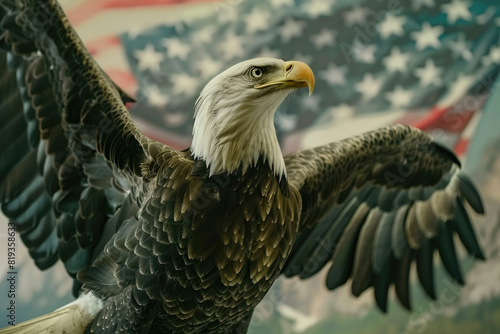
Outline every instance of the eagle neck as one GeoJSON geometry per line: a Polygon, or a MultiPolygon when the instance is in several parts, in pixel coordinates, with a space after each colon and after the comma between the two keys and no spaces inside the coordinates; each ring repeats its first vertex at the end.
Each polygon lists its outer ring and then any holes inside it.
{"type": "Polygon", "coordinates": [[[244,173],[249,169],[256,166],[259,160],[267,164],[278,180],[286,177],[286,170],[283,157],[276,134],[273,119],[275,110],[260,108],[250,104],[231,106],[216,106],[208,111],[202,108],[207,107],[202,104],[197,109],[193,132],[193,142],[191,148],[192,153],[196,159],[204,160],[211,176],[221,173],[233,173],[237,171],[244,173]]]}

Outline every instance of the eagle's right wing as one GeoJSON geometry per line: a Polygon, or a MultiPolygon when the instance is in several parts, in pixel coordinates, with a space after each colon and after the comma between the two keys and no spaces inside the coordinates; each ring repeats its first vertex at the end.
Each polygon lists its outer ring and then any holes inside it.
{"type": "MultiPolygon", "coordinates": [[[[93,59],[69,23],[61,8],[55,0],[0,0],[0,95],[0,131],[3,143],[0,148],[0,200],[2,211],[12,220],[39,268],[45,269],[60,259],[73,277],[97,257],[106,243],[124,221],[138,212],[145,188],[149,181],[143,176],[148,174],[147,166],[153,166],[157,153],[167,151],[174,155],[179,153],[144,136],[133,123],[123,103],[133,100],[109,79],[93,59]]],[[[74,293],[80,288],[77,283],[74,293]]]]}

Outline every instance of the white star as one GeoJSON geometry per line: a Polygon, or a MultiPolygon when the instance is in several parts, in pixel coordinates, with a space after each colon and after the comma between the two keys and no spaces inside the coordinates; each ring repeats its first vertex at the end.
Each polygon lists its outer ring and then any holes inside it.
{"type": "Polygon", "coordinates": [[[447,22],[451,24],[455,23],[459,19],[461,18],[465,20],[470,20],[472,16],[469,10],[471,3],[468,1],[457,0],[453,0],[451,3],[443,4],[442,7],[443,12],[447,14],[447,22]]]}
{"type": "Polygon", "coordinates": [[[448,41],[448,44],[453,54],[458,57],[462,57],[466,60],[468,61],[472,60],[473,56],[470,50],[470,43],[466,41],[464,33],[459,33],[459,34],[456,41],[448,41]]]}
{"type": "Polygon", "coordinates": [[[326,28],[323,28],[320,33],[311,36],[311,40],[317,49],[321,49],[325,47],[326,46],[330,46],[330,47],[334,45],[337,34],[335,31],[330,30],[326,28]]]}
{"type": "Polygon", "coordinates": [[[266,46],[259,52],[258,56],[260,57],[279,58],[281,57],[280,52],[277,50],[273,50],[266,46]]]}
{"type": "Polygon", "coordinates": [[[346,80],[345,78],[345,74],[347,70],[346,66],[338,67],[330,62],[327,69],[320,72],[319,71],[319,76],[331,86],[336,85],[340,85],[345,84],[346,80]]]}
{"type": "Polygon", "coordinates": [[[271,5],[276,8],[284,6],[290,6],[294,5],[294,0],[271,0],[271,5]]]}
{"type": "Polygon", "coordinates": [[[354,56],[358,61],[366,63],[374,63],[375,61],[375,56],[376,46],[372,44],[370,45],[365,45],[358,43],[358,44],[354,46],[353,50],[354,56]]]}
{"type": "Polygon", "coordinates": [[[227,33],[226,37],[219,46],[222,53],[223,58],[227,60],[236,57],[242,56],[244,53],[244,49],[242,43],[242,39],[237,36],[233,31],[227,33]]]}
{"type": "Polygon", "coordinates": [[[196,44],[208,43],[213,41],[213,38],[215,33],[215,29],[216,29],[215,25],[211,25],[209,26],[203,26],[203,28],[198,30],[198,31],[192,33],[192,40],[196,46],[196,44]]]}
{"type": "Polygon", "coordinates": [[[221,68],[223,63],[213,60],[210,56],[206,56],[201,59],[195,62],[195,65],[196,69],[200,72],[201,77],[205,78],[210,77],[217,73],[221,68]]]}
{"type": "Polygon", "coordinates": [[[411,0],[413,10],[418,11],[424,6],[431,8],[435,6],[435,4],[434,0],[411,0]]]}
{"type": "Polygon", "coordinates": [[[314,18],[318,17],[322,15],[327,15],[330,13],[331,7],[335,2],[336,1],[328,0],[313,0],[311,1],[306,1],[302,6],[302,10],[306,12],[311,16],[314,18]]]}
{"type": "Polygon", "coordinates": [[[351,27],[357,24],[361,25],[366,23],[366,19],[370,11],[366,8],[357,6],[352,9],[344,13],[344,18],[346,26],[351,26],[351,27]]]}
{"type": "Polygon", "coordinates": [[[438,48],[440,45],[439,37],[444,31],[443,27],[439,26],[432,27],[427,21],[422,24],[422,30],[418,32],[414,32],[411,34],[413,39],[416,41],[416,46],[418,50],[422,50],[428,47],[438,48]]]}
{"type": "Polygon", "coordinates": [[[146,70],[159,71],[159,67],[161,62],[165,58],[163,54],[164,53],[156,52],[152,44],[147,44],[144,50],[135,50],[134,55],[138,60],[138,69],[143,71],[146,70]]]}
{"type": "Polygon", "coordinates": [[[476,18],[475,23],[479,24],[477,25],[482,25],[486,24],[491,21],[490,20],[496,16],[496,8],[493,6],[489,6],[486,11],[485,11],[481,14],[476,15],[476,18]]]}
{"type": "Polygon", "coordinates": [[[443,70],[440,68],[436,67],[434,61],[431,59],[427,59],[425,67],[421,68],[415,68],[415,74],[420,80],[420,86],[427,86],[432,84],[437,85],[442,85],[442,78],[440,77],[443,70]]]}
{"type": "Polygon", "coordinates": [[[233,4],[232,0],[231,2],[220,1],[217,1],[213,2],[213,7],[215,11],[217,14],[217,19],[221,21],[222,22],[233,22],[237,20],[238,18],[238,13],[237,9],[238,1],[233,4]]]}
{"type": "Polygon", "coordinates": [[[312,55],[308,55],[300,53],[296,53],[293,57],[292,59],[304,62],[304,63],[309,64],[313,62],[313,59],[312,55]]]}
{"type": "Polygon", "coordinates": [[[171,80],[173,84],[173,94],[180,94],[193,95],[195,94],[197,90],[198,80],[188,75],[183,73],[184,74],[174,74],[171,76],[171,80]]]}
{"type": "Polygon", "coordinates": [[[276,125],[282,130],[286,131],[290,131],[294,129],[298,121],[298,115],[290,114],[285,114],[281,112],[277,112],[276,115],[275,120],[276,125]]]}
{"type": "Polygon", "coordinates": [[[486,66],[493,64],[500,64],[500,46],[492,46],[488,55],[483,58],[483,64],[486,66]]]}
{"type": "Polygon", "coordinates": [[[160,108],[165,106],[168,102],[168,96],[167,96],[162,93],[157,85],[150,85],[152,86],[146,88],[145,93],[147,97],[148,103],[153,106],[156,107],[160,108]]]}
{"type": "Polygon", "coordinates": [[[360,93],[362,96],[362,100],[367,101],[371,99],[377,95],[380,91],[382,87],[382,80],[380,79],[374,79],[371,73],[365,73],[362,82],[356,84],[356,91],[360,93]]]}
{"type": "Polygon", "coordinates": [[[412,96],[411,92],[406,90],[402,88],[403,87],[399,85],[391,92],[386,93],[386,98],[390,103],[392,108],[399,108],[408,106],[411,101],[412,97],[412,96]]]}
{"type": "Polygon", "coordinates": [[[172,127],[178,126],[179,127],[183,125],[186,121],[186,113],[184,112],[166,112],[163,117],[165,124],[167,124],[172,127]]]}
{"type": "Polygon", "coordinates": [[[388,71],[392,73],[397,71],[404,72],[407,70],[407,64],[409,60],[411,55],[408,53],[401,53],[400,49],[396,47],[392,47],[391,54],[384,59],[383,60],[384,64],[388,71]]]}
{"type": "Polygon", "coordinates": [[[260,30],[265,30],[269,27],[270,21],[270,12],[261,10],[255,8],[245,17],[246,29],[247,34],[252,34],[260,30]]]}
{"type": "Polygon", "coordinates": [[[281,36],[283,42],[289,42],[292,38],[300,36],[306,25],[307,24],[303,21],[297,21],[290,19],[288,19],[279,29],[279,33],[281,36]]]}
{"type": "Polygon", "coordinates": [[[314,94],[311,96],[305,96],[301,101],[301,103],[304,109],[309,110],[314,112],[319,110],[319,104],[321,100],[321,96],[318,94],[314,95],[314,94]]]}
{"type": "Polygon", "coordinates": [[[184,61],[192,49],[189,45],[182,42],[177,38],[167,38],[169,39],[164,39],[163,38],[162,43],[165,47],[166,48],[167,56],[171,58],[175,58],[176,57],[184,61]]]}
{"type": "Polygon", "coordinates": [[[403,26],[406,22],[407,18],[403,16],[399,16],[397,17],[390,13],[388,13],[385,17],[383,21],[378,25],[378,30],[382,38],[386,39],[392,35],[403,36],[404,32],[403,26]]]}
{"type": "Polygon", "coordinates": [[[447,94],[439,101],[439,106],[449,106],[455,103],[464,97],[467,92],[476,81],[475,75],[468,75],[460,73],[456,79],[452,81],[452,83],[448,90],[447,94]]]}
{"type": "Polygon", "coordinates": [[[355,108],[353,106],[343,103],[343,104],[330,108],[330,111],[333,116],[336,120],[347,120],[352,118],[355,112],[355,108]]]}

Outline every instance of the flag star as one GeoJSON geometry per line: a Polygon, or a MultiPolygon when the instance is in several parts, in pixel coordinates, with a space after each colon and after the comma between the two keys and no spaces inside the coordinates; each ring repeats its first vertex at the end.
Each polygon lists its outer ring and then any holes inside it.
{"type": "Polygon", "coordinates": [[[296,53],[293,58],[295,60],[301,61],[307,64],[309,64],[313,62],[313,58],[312,55],[308,55],[300,53],[296,53]]]}
{"type": "Polygon", "coordinates": [[[345,84],[346,80],[345,78],[345,74],[347,70],[346,66],[338,67],[337,66],[333,64],[329,64],[327,69],[320,72],[319,71],[319,76],[331,86],[336,85],[340,85],[345,84]]]}
{"type": "Polygon", "coordinates": [[[317,49],[321,49],[325,47],[326,46],[330,46],[330,47],[334,45],[337,34],[335,31],[327,29],[328,28],[323,28],[320,33],[311,36],[311,39],[316,48],[317,49]]]}
{"type": "Polygon", "coordinates": [[[453,54],[458,57],[462,57],[464,60],[471,61],[473,57],[473,56],[470,50],[470,42],[467,42],[465,38],[465,34],[463,33],[459,33],[459,34],[456,41],[450,41],[449,40],[448,45],[453,54]]]}
{"type": "Polygon", "coordinates": [[[211,26],[205,26],[201,29],[192,33],[192,39],[194,43],[194,44],[198,44],[207,43],[213,41],[215,33],[215,26],[213,25],[211,26]]]}
{"type": "Polygon", "coordinates": [[[355,108],[353,106],[343,103],[343,104],[330,108],[330,111],[334,118],[338,120],[347,120],[352,118],[355,112],[355,108]]]}
{"type": "Polygon", "coordinates": [[[443,105],[449,106],[453,104],[462,99],[476,81],[476,76],[472,74],[472,75],[460,73],[456,79],[452,81],[452,83],[450,86],[446,95],[439,100],[439,105],[445,106],[443,105]]]}
{"type": "Polygon", "coordinates": [[[306,25],[307,24],[303,21],[297,21],[290,19],[288,19],[279,29],[279,33],[283,42],[289,42],[292,38],[300,36],[306,25]]]}
{"type": "Polygon", "coordinates": [[[242,56],[244,53],[244,51],[242,43],[242,39],[237,36],[234,32],[228,32],[225,39],[220,45],[220,49],[225,60],[227,60],[236,57],[242,56]]]}
{"type": "Polygon", "coordinates": [[[199,71],[202,78],[205,78],[213,76],[215,74],[221,69],[222,65],[221,63],[214,60],[209,56],[206,56],[202,58],[195,62],[195,66],[198,71],[199,71]]]}
{"type": "Polygon", "coordinates": [[[262,48],[258,55],[260,57],[261,57],[280,58],[281,56],[279,51],[277,50],[273,50],[266,46],[263,48],[262,48]]]}
{"type": "Polygon", "coordinates": [[[191,48],[189,45],[182,42],[177,38],[169,38],[167,39],[163,39],[162,43],[165,47],[166,48],[167,56],[171,58],[175,58],[176,57],[184,61],[189,54],[191,50],[191,48]]]}
{"type": "Polygon", "coordinates": [[[184,74],[174,74],[171,76],[173,84],[173,94],[179,94],[194,95],[198,89],[197,84],[198,86],[198,80],[188,75],[183,73],[184,74]]]}
{"type": "Polygon", "coordinates": [[[416,42],[416,46],[418,50],[422,50],[428,47],[438,48],[440,45],[439,37],[440,37],[444,30],[442,26],[436,26],[432,27],[429,22],[423,22],[421,31],[411,33],[412,37],[416,42]]]}
{"type": "Polygon", "coordinates": [[[411,92],[402,88],[403,87],[399,85],[391,92],[386,93],[386,98],[390,103],[392,108],[400,108],[408,106],[411,102],[412,96],[411,92]]]}
{"type": "Polygon", "coordinates": [[[178,112],[166,112],[163,117],[165,124],[166,124],[171,127],[179,127],[183,125],[187,120],[186,113],[177,111],[178,112]]]}
{"type": "Polygon", "coordinates": [[[382,80],[380,79],[374,79],[372,74],[370,73],[365,73],[362,82],[356,84],[356,91],[360,93],[362,96],[362,100],[367,101],[371,99],[377,95],[380,91],[382,87],[382,80]]]}
{"type": "Polygon", "coordinates": [[[402,36],[404,35],[404,31],[403,27],[407,20],[407,18],[403,16],[399,16],[397,17],[390,13],[388,13],[385,17],[383,21],[378,25],[378,30],[382,38],[386,39],[392,35],[402,36]]]}
{"type": "Polygon", "coordinates": [[[232,3],[221,1],[219,2],[217,1],[213,3],[214,9],[216,11],[217,15],[217,19],[224,23],[231,22],[235,22],[238,18],[238,12],[237,7],[239,3],[232,3]]]}
{"type": "Polygon", "coordinates": [[[404,72],[407,70],[407,66],[408,62],[410,59],[411,55],[408,53],[401,53],[400,49],[397,47],[393,47],[391,51],[391,54],[384,59],[383,60],[384,64],[388,71],[392,73],[397,71],[404,72]]]}
{"type": "Polygon", "coordinates": [[[314,94],[311,96],[305,96],[301,101],[302,107],[307,110],[314,111],[318,111],[319,109],[319,104],[321,100],[321,96],[318,94],[314,95],[314,94]]]}
{"type": "Polygon", "coordinates": [[[492,46],[488,55],[483,58],[483,64],[486,66],[493,64],[500,64],[500,46],[492,46]]]}
{"type": "Polygon", "coordinates": [[[266,30],[269,26],[271,17],[270,16],[270,12],[261,10],[254,8],[245,18],[246,27],[246,31],[248,34],[252,34],[260,30],[266,30]]]}
{"type": "Polygon", "coordinates": [[[455,90],[459,91],[463,90],[464,92],[470,88],[474,82],[475,81],[475,77],[476,76],[472,75],[459,74],[457,79],[454,82],[450,88],[450,90],[455,90]]]}
{"type": "Polygon", "coordinates": [[[330,13],[332,4],[336,3],[334,2],[336,1],[328,0],[311,0],[313,1],[308,1],[303,4],[302,6],[302,10],[309,14],[311,16],[315,18],[320,16],[321,15],[327,15],[330,13]]]}
{"type": "Polygon", "coordinates": [[[376,46],[372,44],[373,45],[369,45],[357,44],[353,49],[354,56],[358,61],[366,63],[374,63],[375,61],[375,56],[376,46]]]}
{"type": "Polygon", "coordinates": [[[276,8],[278,8],[284,6],[290,6],[294,5],[294,0],[271,0],[271,5],[276,8]]]}
{"type": "Polygon", "coordinates": [[[412,5],[413,10],[418,11],[424,6],[431,8],[435,6],[435,1],[433,0],[410,0],[412,5]]]}
{"type": "Polygon", "coordinates": [[[347,26],[351,26],[351,27],[357,24],[361,25],[366,23],[366,19],[370,11],[366,8],[357,6],[352,9],[344,13],[344,17],[345,23],[347,26]]]}
{"type": "Polygon", "coordinates": [[[485,11],[481,14],[476,15],[476,18],[475,23],[477,23],[479,25],[483,25],[489,23],[493,17],[494,18],[496,15],[496,8],[492,6],[489,6],[486,11],[485,11]]]}
{"type": "Polygon", "coordinates": [[[275,121],[280,130],[286,131],[290,131],[294,129],[296,127],[298,120],[298,115],[290,114],[286,114],[279,112],[276,115],[275,121]]]}
{"type": "Polygon", "coordinates": [[[427,59],[425,67],[421,68],[415,68],[415,74],[420,80],[420,86],[427,86],[433,84],[438,86],[442,84],[442,80],[441,76],[443,69],[435,66],[435,62],[431,59],[427,59]]]}
{"type": "Polygon", "coordinates": [[[135,50],[134,55],[138,60],[138,69],[143,71],[148,70],[155,71],[159,71],[160,64],[165,58],[163,54],[159,52],[155,51],[153,44],[147,44],[144,50],[135,50]]]}
{"type": "Polygon", "coordinates": [[[472,16],[469,9],[471,4],[469,1],[457,0],[453,0],[451,3],[443,4],[442,7],[443,12],[447,14],[447,22],[451,24],[455,23],[455,22],[461,18],[465,20],[470,20],[472,16]]]}
{"type": "Polygon", "coordinates": [[[160,108],[165,106],[168,102],[168,96],[167,96],[162,93],[157,85],[150,85],[152,86],[146,88],[145,90],[145,94],[147,98],[149,104],[152,106],[160,108]]]}

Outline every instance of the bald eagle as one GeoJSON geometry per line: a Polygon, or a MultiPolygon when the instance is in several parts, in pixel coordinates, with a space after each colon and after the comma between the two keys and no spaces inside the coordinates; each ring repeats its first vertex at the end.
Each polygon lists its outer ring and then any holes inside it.
{"type": "Polygon", "coordinates": [[[314,88],[314,77],[310,67],[301,62],[264,58],[247,60],[224,71],[207,84],[196,102],[192,147],[182,152],[150,139],[136,128],[124,105],[133,100],[110,80],[88,53],[55,0],[0,0],[0,46],[4,51],[1,56],[0,79],[0,130],[3,137],[12,139],[0,147],[0,208],[13,222],[38,267],[44,269],[61,260],[75,280],[76,301],[49,314],[1,331],[5,333],[38,333],[44,329],[57,333],[246,333],[253,311],[279,275],[307,278],[329,265],[326,286],[332,290],[352,279],[352,293],[357,296],[372,286],[378,306],[385,311],[389,287],[393,284],[398,298],[405,307],[410,308],[408,281],[411,263],[415,261],[419,279],[427,295],[434,299],[433,256],[437,249],[448,273],[459,283],[463,283],[452,237],[456,232],[468,251],[480,260],[484,258],[475,236],[464,202],[477,212],[484,212],[480,197],[455,156],[422,131],[398,124],[345,140],[282,157],[273,122],[274,111],[291,92],[302,87],[314,88]]]}

